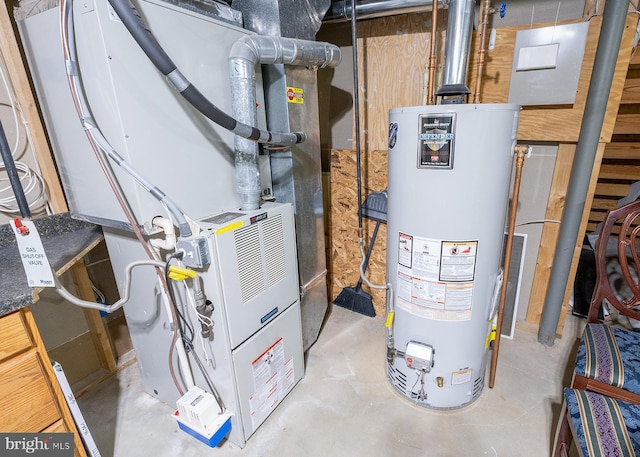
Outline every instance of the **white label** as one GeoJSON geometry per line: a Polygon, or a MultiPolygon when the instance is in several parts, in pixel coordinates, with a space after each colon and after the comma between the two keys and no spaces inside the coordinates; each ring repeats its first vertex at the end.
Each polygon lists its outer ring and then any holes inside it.
{"type": "Polygon", "coordinates": [[[520,49],[517,61],[516,71],[522,71],[548,69],[556,68],[559,48],[559,43],[554,43],[553,44],[525,47],[520,49]]]}
{"type": "Polygon", "coordinates": [[[398,254],[398,263],[403,266],[408,268],[412,268],[412,261],[413,237],[405,234],[399,233],[398,254]]]}
{"type": "Polygon", "coordinates": [[[473,281],[475,273],[475,264],[477,248],[477,242],[442,242],[442,257],[441,262],[440,279],[444,281],[473,281]]]}
{"type": "Polygon", "coordinates": [[[283,338],[280,338],[257,358],[252,363],[255,392],[249,399],[252,423],[254,430],[262,423],[294,386],[295,382],[293,358],[285,359],[283,338]]]}
{"type": "Polygon", "coordinates": [[[106,2],[104,3],[106,3],[109,19],[112,21],[118,22],[122,22],[120,18],[113,8],[110,3],[106,2]]]}
{"type": "Polygon", "coordinates": [[[54,276],[35,225],[32,221],[22,221],[16,219],[9,222],[15,234],[20,255],[27,278],[30,287],[55,287],[54,276]]]}
{"type": "Polygon", "coordinates": [[[397,287],[398,307],[418,316],[436,320],[462,321],[471,319],[471,314],[477,247],[478,241],[447,241],[423,238],[406,234],[399,233],[399,245],[397,287]]]}
{"type": "Polygon", "coordinates": [[[456,372],[452,373],[451,380],[451,384],[453,385],[457,385],[466,383],[471,381],[472,379],[472,369],[465,369],[458,372],[456,372]]]}

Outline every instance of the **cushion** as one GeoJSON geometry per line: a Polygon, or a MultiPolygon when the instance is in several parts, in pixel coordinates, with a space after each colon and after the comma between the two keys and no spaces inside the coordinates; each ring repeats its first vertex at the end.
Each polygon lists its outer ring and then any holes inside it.
{"type": "Polygon", "coordinates": [[[586,327],[578,349],[575,367],[575,373],[597,381],[627,390],[634,393],[640,394],[640,333],[607,326],[597,323],[589,323],[586,327]]]}
{"type": "Polygon", "coordinates": [[[565,388],[564,394],[570,422],[575,433],[576,445],[580,447],[584,456],[593,457],[629,457],[640,456],[640,406],[617,400],[591,392],[565,388]]]}

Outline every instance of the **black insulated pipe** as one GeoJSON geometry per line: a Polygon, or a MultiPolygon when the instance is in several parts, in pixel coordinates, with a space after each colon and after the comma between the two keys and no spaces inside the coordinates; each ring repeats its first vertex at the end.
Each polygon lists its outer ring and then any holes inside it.
{"type": "Polygon", "coordinates": [[[264,143],[275,143],[283,145],[293,145],[304,141],[306,136],[302,133],[278,133],[266,131],[241,123],[218,108],[212,103],[192,84],[182,74],[172,60],[157,41],[142,19],[136,8],[130,0],[108,0],[110,4],[128,31],[153,64],[172,84],[181,95],[193,106],[210,120],[224,128],[244,138],[264,143]]]}
{"type": "Polygon", "coordinates": [[[8,175],[9,180],[19,208],[22,217],[27,218],[31,217],[30,209],[17,171],[10,147],[8,143],[4,129],[0,121],[0,151],[3,163],[8,175]]]}

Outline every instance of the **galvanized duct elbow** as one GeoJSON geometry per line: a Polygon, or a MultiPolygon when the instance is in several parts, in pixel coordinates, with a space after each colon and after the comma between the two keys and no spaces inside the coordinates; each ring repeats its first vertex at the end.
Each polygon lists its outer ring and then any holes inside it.
{"type": "Polygon", "coordinates": [[[450,0],[449,5],[448,22],[447,27],[445,49],[445,62],[443,74],[443,83],[440,89],[438,90],[437,95],[457,95],[471,93],[466,85],[468,70],[468,63],[473,25],[474,10],[475,0],[450,0]]]}
{"type": "MultiPolygon", "coordinates": [[[[232,95],[232,104],[233,116],[239,121],[255,127],[257,118],[256,107],[256,84],[255,67],[259,64],[282,64],[315,67],[332,67],[340,64],[341,54],[337,46],[327,43],[280,37],[262,36],[245,36],[237,41],[232,47],[228,60],[229,64],[232,95]]],[[[234,141],[237,191],[243,210],[254,210],[259,208],[261,190],[258,160],[258,143],[245,139],[236,135],[234,141]]]]}

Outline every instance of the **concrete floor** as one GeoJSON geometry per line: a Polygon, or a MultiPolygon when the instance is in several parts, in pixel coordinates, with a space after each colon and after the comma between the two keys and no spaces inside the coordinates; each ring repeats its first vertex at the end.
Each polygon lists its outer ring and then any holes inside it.
{"type": "Polygon", "coordinates": [[[138,367],[134,364],[80,398],[78,402],[102,456],[128,457],[133,456],[174,457],[207,456],[280,457],[403,456],[474,456],[537,457],[549,455],[561,402],[562,385],[568,385],[577,338],[585,324],[583,320],[569,316],[561,339],[550,349],[537,343],[535,330],[524,324],[517,325],[515,340],[502,339],[495,388],[486,387],[478,400],[466,408],[448,412],[431,411],[414,405],[398,395],[385,378],[384,321],[382,317],[368,318],[334,306],[317,343],[309,350],[305,377],[250,439],[243,450],[227,441],[213,450],[179,430],[171,417],[173,407],[159,402],[142,390],[138,367]]]}

